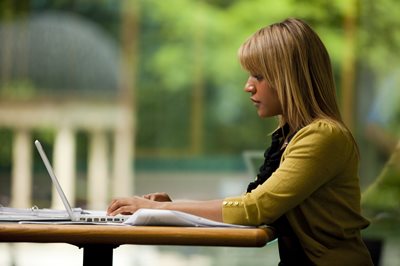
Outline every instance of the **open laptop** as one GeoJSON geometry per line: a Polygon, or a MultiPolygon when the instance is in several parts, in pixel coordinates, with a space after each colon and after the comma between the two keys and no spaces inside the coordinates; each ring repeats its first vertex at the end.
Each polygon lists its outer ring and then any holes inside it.
{"type": "Polygon", "coordinates": [[[105,211],[84,210],[77,208],[72,209],[70,204],[56,176],[44,150],[40,142],[36,139],[35,145],[46,168],[50,177],[51,177],[52,182],[56,189],[68,214],[69,220],[73,222],[79,222],[86,223],[84,222],[95,223],[122,223],[128,219],[130,215],[107,216],[105,211]]]}

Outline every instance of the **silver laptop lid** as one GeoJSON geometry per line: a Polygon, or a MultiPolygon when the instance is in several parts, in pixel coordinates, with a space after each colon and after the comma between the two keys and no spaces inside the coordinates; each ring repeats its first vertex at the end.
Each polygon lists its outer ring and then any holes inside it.
{"type": "Polygon", "coordinates": [[[76,220],[75,219],[71,206],[68,201],[66,196],[61,187],[50,163],[42,147],[41,143],[37,140],[34,141],[35,145],[45,166],[58,193],[72,221],[76,220]]]}

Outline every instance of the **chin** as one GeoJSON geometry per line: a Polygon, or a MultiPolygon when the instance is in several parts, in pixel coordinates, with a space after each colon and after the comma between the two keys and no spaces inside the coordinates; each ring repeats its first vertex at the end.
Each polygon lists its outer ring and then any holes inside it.
{"type": "Polygon", "coordinates": [[[269,116],[263,113],[258,113],[258,116],[261,118],[265,118],[269,117],[269,116]]]}
{"type": "Polygon", "coordinates": [[[274,117],[277,115],[273,114],[269,114],[264,112],[259,112],[257,113],[260,118],[267,118],[274,117]]]}

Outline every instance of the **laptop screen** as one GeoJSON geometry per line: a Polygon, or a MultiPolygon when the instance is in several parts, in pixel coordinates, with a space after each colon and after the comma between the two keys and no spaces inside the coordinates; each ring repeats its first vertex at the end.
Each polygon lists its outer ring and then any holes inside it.
{"type": "Polygon", "coordinates": [[[52,167],[42,147],[41,143],[37,140],[34,143],[47,170],[49,175],[50,175],[52,181],[55,186],[58,193],[72,221],[74,221],[74,215],[71,206],[68,201],[66,196],[61,187],[61,186],[56,177],[52,167]]]}

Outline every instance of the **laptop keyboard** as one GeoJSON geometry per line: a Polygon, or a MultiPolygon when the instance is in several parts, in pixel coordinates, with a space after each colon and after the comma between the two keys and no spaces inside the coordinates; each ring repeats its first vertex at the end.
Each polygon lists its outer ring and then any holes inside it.
{"type": "Polygon", "coordinates": [[[108,223],[106,222],[121,223],[125,221],[125,218],[117,217],[98,217],[100,218],[94,217],[80,217],[80,221],[89,222],[108,223]]]}

